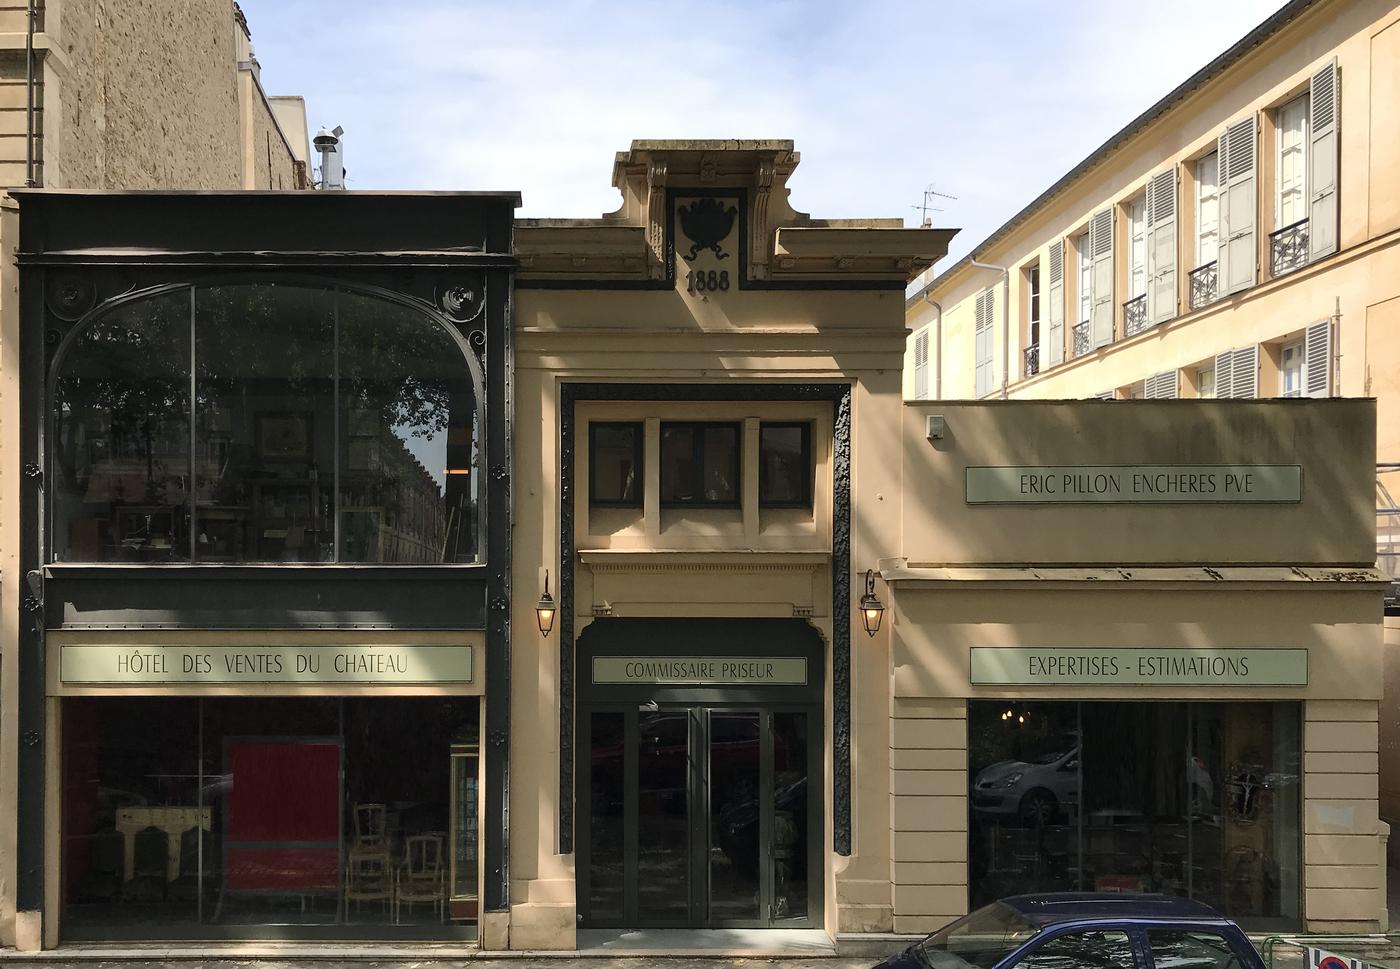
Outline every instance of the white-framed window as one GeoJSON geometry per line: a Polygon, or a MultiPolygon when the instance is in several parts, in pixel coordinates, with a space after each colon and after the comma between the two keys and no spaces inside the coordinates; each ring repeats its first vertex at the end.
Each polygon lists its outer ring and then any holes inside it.
{"type": "Polygon", "coordinates": [[[1303,341],[1299,341],[1282,346],[1280,369],[1280,385],[1279,392],[1281,397],[1304,397],[1305,350],[1303,341]]]}
{"type": "Polygon", "coordinates": [[[1092,257],[1089,244],[1089,232],[1085,231],[1076,238],[1076,247],[1079,263],[1079,289],[1078,293],[1079,311],[1078,322],[1086,323],[1090,321],[1092,310],[1092,257]]]}
{"type": "Polygon", "coordinates": [[[1196,397],[1204,399],[1210,399],[1216,397],[1216,372],[1214,366],[1197,368],[1195,375],[1196,397]]]}
{"type": "Polygon", "coordinates": [[[1028,299],[1027,306],[1027,346],[1037,346],[1040,341],[1040,316],[1041,312],[1040,285],[1040,270],[1038,263],[1027,268],[1026,279],[1028,299]]]}
{"type": "Polygon", "coordinates": [[[1145,224],[1146,196],[1145,192],[1130,202],[1128,208],[1129,246],[1129,285],[1128,300],[1135,299],[1146,294],[1146,247],[1145,224]]]}
{"type": "Polygon", "coordinates": [[[1196,183],[1196,267],[1204,266],[1217,260],[1219,243],[1219,187],[1218,152],[1211,152],[1198,160],[1195,167],[1196,183]]]}
{"type": "Polygon", "coordinates": [[[1292,225],[1309,217],[1306,184],[1308,112],[1308,95],[1302,95],[1279,108],[1277,112],[1276,151],[1276,172],[1275,227],[1279,229],[1292,225]]]}

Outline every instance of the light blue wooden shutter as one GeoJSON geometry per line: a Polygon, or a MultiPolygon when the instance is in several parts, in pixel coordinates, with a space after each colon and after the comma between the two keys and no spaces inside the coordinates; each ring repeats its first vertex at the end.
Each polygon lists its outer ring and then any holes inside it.
{"type": "Polygon", "coordinates": [[[1052,243],[1049,248],[1048,271],[1045,302],[1046,333],[1044,339],[1043,357],[1049,366],[1061,364],[1065,358],[1065,326],[1064,241],[1060,239],[1052,243]]]}
{"type": "Polygon", "coordinates": [[[993,290],[989,288],[977,296],[975,306],[975,394],[979,399],[991,393],[993,384],[992,375],[992,347],[993,341],[992,324],[994,301],[993,290]]]}
{"type": "Polygon", "coordinates": [[[1172,318],[1177,314],[1177,272],[1178,228],[1177,209],[1177,171],[1174,167],[1152,176],[1147,183],[1145,204],[1146,307],[1148,324],[1156,324],[1172,318]]]}
{"type": "Polygon", "coordinates": [[[1330,320],[1324,320],[1307,328],[1305,332],[1304,390],[1307,397],[1329,397],[1332,392],[1331,380],[1332,360],[1332,324],[1330,320]]]}
{"type": "Polygon", "coordinates": [[[1112,343],[1114,330],[1113,213],[1111,206],[1096,213],[1091,218],[1089,233],[1089,251],[1091,279],[1090,329],[1092,345],[1097,348],[1112,343]]]}
{"type": "Polygon", "coordinates": [[[1218,262],[1218,290],[1221,295],[1233,294],[1253,286],[1257,278],[1257,141],[1256,118],[1252,115],[1227,126],[1218,140],[1220,236],[1218,262]]]}
{"type": "Polygon", "coordinates": [[[1306,173],[1309,204],[1309,259],[1313,260],[1335,252],[1338,246],[1339,97],[1339,77],[1335,57],[1311,78],[1310,96],[1307,168],[1306,173]]]}

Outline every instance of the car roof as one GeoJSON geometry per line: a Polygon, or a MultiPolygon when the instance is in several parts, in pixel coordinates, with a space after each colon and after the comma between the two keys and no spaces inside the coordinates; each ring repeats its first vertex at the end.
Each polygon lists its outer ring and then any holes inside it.
{"type": "Polygon", "coordinates": [[[1014,910],[1028,921],[1041,926],[1091,919],[1120,919],[1207,922],[1228,922],[1226,918],[1212,907],[1194,900],[1161,894],[1115,893],[1046,893],[1014,896],[1001,899],[1002,903],[1014,910]]]}

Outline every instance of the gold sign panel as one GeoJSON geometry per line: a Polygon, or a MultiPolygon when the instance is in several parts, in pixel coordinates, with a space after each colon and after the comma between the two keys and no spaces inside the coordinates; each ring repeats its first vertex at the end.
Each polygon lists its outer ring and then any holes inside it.
{"type": "Polygon", "coordinates": [[[598,656],[593,658],[592,669],[593,684],[602,685],[782,685],[801,686],[807,684],[807,659],[799,657],[732,656],[728,657],[698,656],[667,657],[661,656],[598,656]]]}
{"type": "Polygon", "coordinates": [[[1041,504],[1066,503],[1287,503],[1301,501],[1301,467],[1297,465],[1118,465],[1110,466],[972,466],[965,470],[965,495],[967,503],[1018,503],[1041,504]]]}
{"type": "Polygon", "coordinates": [[[972,647],[970,678],[972,685],[1060,686],[1065,685],[1104,686],[1122,685],[1219,686],[1306,686],[1308,682],[1308,649],[1300,648],[1131,647],[1127,648],[1036,647],[972,647]]]}
{"type": "Polygon", "coordinates": [[[472,649],[469,645],[352,645],[189,646],[185,645],[62,645],[59,676],[64,685],[141,685],[196,684],[207,685],[269,683],[395,685],[471,683],[473,674],[472,649]]]}

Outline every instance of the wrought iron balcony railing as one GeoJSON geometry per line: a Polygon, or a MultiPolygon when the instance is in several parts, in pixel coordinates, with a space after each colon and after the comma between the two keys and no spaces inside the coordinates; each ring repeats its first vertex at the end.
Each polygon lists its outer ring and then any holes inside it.
{"type": "Polygon", "coordinates": [[[1090,328],[1090,323],[1086,321],[1073,326],[1073,345],[1072,356],[1078,357],[1088,353],[1091,349],[1090,328]]]}
{"type": "Polygon", "coordinates": [[[1024,375],[1028,378],[1036,375],[1039,371],[1039,343],[1026,347],[1024,351],[1024,375]]]}
{"type": "Polygon", "coordinates": [[[1273,276],[1283,275],[1301,267],[1307,263],[1309,246],[1309,219],[1303,219],[1270,234],[1270,271],[1273,276]]]}
{"type": "Polygon", "coordinates": [[[1193,270],[1189,274],[1190,304],[1191,309],[1199,309],[1215,301],[1218,295],[1218,286],[1217,261],[1212,261],[1193,270]]]}
{"type": "Polygon", "coordinates": [[[1146,295],[1143,294],[1128,301],[1123,304],[1125,336],[1132,336],[1143,331],[1148,328],[1147,315],[1146,295]]]}

